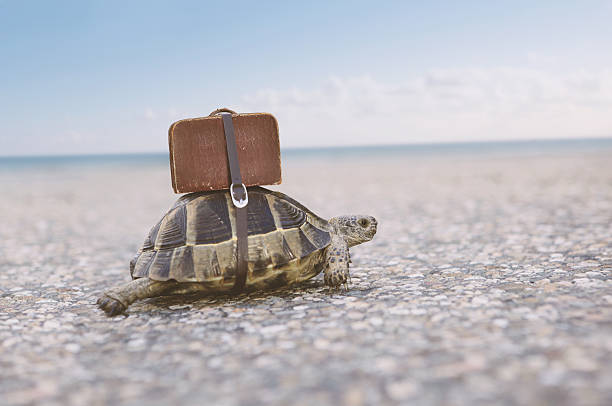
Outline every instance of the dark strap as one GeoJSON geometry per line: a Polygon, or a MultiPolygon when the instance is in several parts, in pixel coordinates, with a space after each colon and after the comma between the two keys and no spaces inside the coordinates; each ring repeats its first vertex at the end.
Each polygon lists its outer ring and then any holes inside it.
{"type": "Polygon", "coordinates": [[[248,231],[247,212],[248,196],[246,187],[242,182],[232,117],[231,113],[225,112],[221,112],[226,140],[227,152],[231,179],[230,194],[235,207],[235,220],[237,239],[237,247],[236,258],[237,260],[235,282],[232,291],[239,292],[244,289],[246,281],[248,269],[248,231]]]}
{"type": "Polygon", "coordinates": [[[247,211],[247,207],[236,208],[236,221],[237,243],[237,262],[235,282],[233,288],[234,293],[241,292],[244,288],[246,283],[248,268],[248,232],[247,211]]]}
{"type": "Polygon", "coordinates": [[[242,184],[242,181],[239,164],[234,130],[232,117],[231,113],[223,112],[221,114],[223,120],[223,124],[226,140],[227,152],[229,164],[231,181],[232,184],[238,185],[242,184]]]}

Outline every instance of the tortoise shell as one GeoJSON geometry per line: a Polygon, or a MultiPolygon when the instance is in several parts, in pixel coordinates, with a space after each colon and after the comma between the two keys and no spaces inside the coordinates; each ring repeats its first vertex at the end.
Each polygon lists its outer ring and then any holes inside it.
{"type": "MultiPolygon", "coordinates": [[[[159,281],[174,280],[181,282],[196,282],[217,284],[219,288],[231,287],[236,271],[236,251],[235,210],[228,191],[214,191],[183,195],[151,230],[139,252],[129,265],[132,279],[147,277],[159,281]]],[[[320,271],[323,264],[323,251],[331,242],[331,227],[327,221],[319,217],[293,199],[281,193],[258,187],[248,188],[249,200],[247,207],[248,229],[248,257],[249,265],[247,285],[257,285],[256,280],[283,279],[283,283],[307,279],[320,271]],[[297,273],[287,280],[286,272],[297,273]]]]}

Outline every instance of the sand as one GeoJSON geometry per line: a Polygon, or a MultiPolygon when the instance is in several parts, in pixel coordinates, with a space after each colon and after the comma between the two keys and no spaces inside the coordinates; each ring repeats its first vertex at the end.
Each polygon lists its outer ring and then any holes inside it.
{"type": "Polygon", "coordinates": [[[275,188],[289,194],[322,216],[363,212],[377,217],[380,230],[374,241],[353,248],[352,284],[348,292],[329,293],[320,277],[299,287],[239,297],[154,299],[132,305],[128,316],[108,319],[94,305],[102,290],[129,280],[128,263],[155,222],[174,201],[166,166],[146,165],[16,170],[0,170],[0,404],[248,405],[253,404],[470,404],[612,404],[612,161],[609,150],[601,152],[529,156],[470,156],[316,159],[284,160],[284,184],[275,188]]]}

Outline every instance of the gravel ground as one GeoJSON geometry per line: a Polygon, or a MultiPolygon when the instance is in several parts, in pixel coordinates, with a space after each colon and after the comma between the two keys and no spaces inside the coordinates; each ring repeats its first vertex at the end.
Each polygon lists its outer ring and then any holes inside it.
{"type": "Polygon", "coordinates": [[[235,297],[153,298],[131,306],[127,317],[107,318],[94,304],[102,290],[129,280],[128,263],[149,230],[176,198],[171,192],[167,166],[118,166],[0,170],[0,404],[96,405],[101,404],[152,405],[361,404],[523,404],[612,405],[612,161],[608,152],[586,154],[512,157],[455,156],[420,158],[409,156],[381,160],[355,156],[351,159],[285,159],[284,183],[279,188],[323,216],[353,213],[373,214],[379,221],[379,233],[372,242],[353,248],[352,284],[348,292],[329,293],[319,277],[295,288],[235,297]]]}

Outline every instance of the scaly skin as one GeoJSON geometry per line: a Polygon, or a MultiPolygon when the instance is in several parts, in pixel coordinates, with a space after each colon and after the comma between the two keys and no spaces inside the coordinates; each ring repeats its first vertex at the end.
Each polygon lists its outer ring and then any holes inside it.
{"type": "Polygon", "coordinates": [[[324,281],[326,285],[332,288],[336,288],[344,284],[347,284],[350,277],[349,270],[350,257],[348,245],[344,239],[337,235],[333,235],[330,246],[326,249],[326,262],[324,270],[324,281]]]}
{"type": "Polygon", "coordinates": [[[113,288],[105,292],[101,298],[97,302],[98,306],[105,311],[108,316],[114,316],[123,313],[131,304],[137,300],[164,295],[177,285],[177,282],[171,281],[160,282],[145,278],[141,278],[132,281],[125,285],[113,288]]]}

